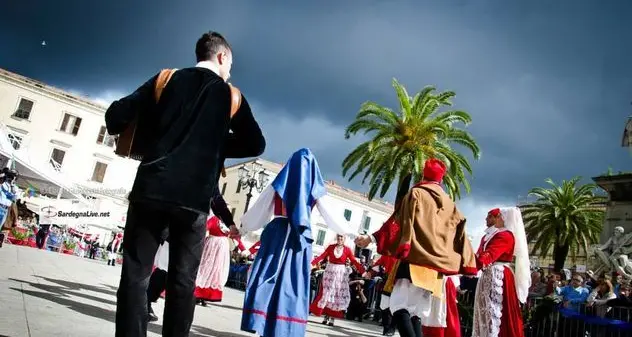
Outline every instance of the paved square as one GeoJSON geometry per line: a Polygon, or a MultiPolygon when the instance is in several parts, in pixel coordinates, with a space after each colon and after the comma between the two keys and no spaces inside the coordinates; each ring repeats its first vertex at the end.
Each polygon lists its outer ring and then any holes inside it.
{"type": "MultiPolygon", "coordinates": [[[[32,337],[114,336],[115,298],[121,266],[112,267],[103,263],[82,258],[29,248],[5,244],[0,250],[0,336],[21,337],[25,336],[32,337]]],[[[227,289],[222,303],[196,308],[191,336],[218,337],[226,337],[257,336],[239,330],[243,293],[232,289],[227,289]]],[[[338,320],[333,328],[320,325],[320,318],[310,317],[307,336],[354,336],[364,337],[381,335],[381,327],[367,323],[360,323],[338,320]]],[[[160,336],[161,320],[155,323],[150,323],[148,336],[160,336]]],[[[153,308],[160,317],[164,303],[161,299],[153,308]]]]}

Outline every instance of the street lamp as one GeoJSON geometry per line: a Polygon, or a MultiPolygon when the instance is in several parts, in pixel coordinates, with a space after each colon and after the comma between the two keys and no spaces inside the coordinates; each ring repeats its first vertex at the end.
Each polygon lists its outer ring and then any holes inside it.
{"type": "Polygon", "coordinates": [[[626,124],[623,135],[622,142],[622,147],[630,147],[632,151],[632,117],[631,115],[626,123],[626,124]]]}
{"type": "Polygon", "coordinates": [[[244,213],[248,210],[250,201],[252,197],[252,192],[254,187],[260,194],[264,188],[267,184],[269,180],[270,174],[265,170],[261,164],[256,161],[253,161],[249,169],[245,164],[238,169],[239,183],[243,189],[248,188],[247,198],[244,213]]]}

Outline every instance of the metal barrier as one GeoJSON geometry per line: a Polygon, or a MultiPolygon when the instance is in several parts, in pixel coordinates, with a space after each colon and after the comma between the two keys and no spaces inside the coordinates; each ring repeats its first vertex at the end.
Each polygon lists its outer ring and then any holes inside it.
{"type": "Polygon", "coordinates": [[[229,268],[229,273],[228,280],[226,286],[232,288],[240,290],[245,290],[246,288],[248,268],[251,266],[247,264],[231,264],[229,268]]]}
{"type": "MultiPolygon", "coordinates": [[[[618,307],[600,307],[604,317],[597,315],[596,305],[592,307],[583,304],[571,309],[562,308],[558,300],[550,298],[529,298],[527,303],[522,307],[525,337],[632,337],[632,308],[618,307]]],[[[474,297],[472,292],[469,291],[458,295],[462,337],[470,337],[472,333],[473,303],[474,297]]]]}

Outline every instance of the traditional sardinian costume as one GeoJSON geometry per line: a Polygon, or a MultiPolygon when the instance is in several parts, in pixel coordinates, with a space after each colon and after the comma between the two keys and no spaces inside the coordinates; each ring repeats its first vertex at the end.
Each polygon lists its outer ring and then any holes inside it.
{"type": "Polygon", "coordinates": [[[393,269],[385,288],[393,287],[389,304],[401,337],[420,336],[423,329],[423,336],[460,336],[460,327],[456,305],[456,277],[448,277],[461,274],[477,275],[475,255],[465,231],[465,219],[449,196],[440,185],[447,166],[437,159],[430,159],[425,164],[423,181],[412,188],[403,199],[395,217],[385,223],[380,230],[372,235],[372,239],[377,245],[378,253],[391,256],[400,260],[393,269]]]}
{"type": "Polygon", "coordinates": [[[248,281],[244,302],[241,329],[264,337],[283,336],[301,337],[305,335],[308,318],[312,249],[311,212],[315,205],[329,227],[340,233],[346,232],[329,212],[329,207],[325,204],[326,189],[316,159],[309,149],[301,149],[293,154],[287,163],[272,183],[262,193],[255,204],[241,219],[243,231],[254,231],[266,226],[261,236],[260,248],[255,258],[248,281]]]}
{"type": "MultiPolygon", "coordinates": [[[[230,244],[228,236],[229,229],[220,222],[219,218],[212,216],[207,222],[207,230],[209,235],[205,238],[204,248],[196,280],[195,297],[199,300],[218,302],[222,300],[224,286],[226,285],[230,268],[230,244]]],[[[239,249],[244,250],[243,244],[237,239],[239,249]]]]}
{"type": "Polygon", "coordinates": [[[310,307],[310,311],[315,315],[319,316],[324,315],[331,318],[344,318],[344,312],[349,306],[351,299],[349,285],[349,273],[346,266],[348,260],[355,267],[360,274],[364,274],[365,270],[364,268],[355,257],[352,251],[348,246],[334,244],[329,246],[323,253],[312,261],[312,265],[317,265],[326,258],[328,262],[322,277],[319,291],[310,307]]]}
{"type": "Polygon", "coordinates": [[[531,280],[530,273],[530,265],[527,242],[522,217],[519,209],[515,207],[510,208],[494,209],[489,212],[492,216],[502,216],[505,226],[504,228],[489,227],[481,241],[477,254],[477,265],[482,271],[477,285],[474,304],[473,337],[524,337],[524,330],[520,303],[525,303],[527,298],[531,280]]]}

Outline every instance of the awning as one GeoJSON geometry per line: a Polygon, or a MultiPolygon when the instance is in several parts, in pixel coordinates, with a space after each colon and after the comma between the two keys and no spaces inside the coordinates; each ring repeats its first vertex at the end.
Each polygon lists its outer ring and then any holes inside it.
{"type": "Polygon", "coordinates": [[[16,169],[19,173],[18,186],[26,188],[30,186],[37,191],[42,191],[42,194],[50,196],[54,195],[67,199],[76,199],[87,205],[91,205],[90,201],[80,194],[72,192],[76,191],[75,184],[58,172],[50,165],[44,162],[44,164],[31,162],[26,146],[20,146],[20,150],[15,150],[9,137],[10,132],[6,125],[0,123],[0,155],[7,164],[11,163],[12,168],[16,169]]]}

